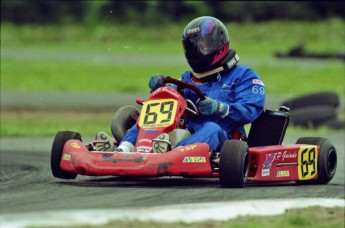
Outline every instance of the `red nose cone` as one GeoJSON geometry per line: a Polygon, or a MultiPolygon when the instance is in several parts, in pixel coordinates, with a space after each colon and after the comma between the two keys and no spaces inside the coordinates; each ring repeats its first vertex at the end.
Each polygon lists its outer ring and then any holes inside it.
{"type": "Polygon", "coordinates": [[[140,98],[137,98],[136,101],[137,104],[142,105],[144,101],[140,98]]]}

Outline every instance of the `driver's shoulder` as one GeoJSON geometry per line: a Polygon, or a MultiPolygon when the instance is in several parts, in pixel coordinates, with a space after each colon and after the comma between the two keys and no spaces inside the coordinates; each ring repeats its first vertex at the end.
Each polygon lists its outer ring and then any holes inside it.
{"type": "Polygon", "coordinates": [[[183,81],[189,81],[189,79],[190,79],[192,75],[192,71],[188,70],[187,70],[181,75],[180,80],[183,81]]]}
{"type": "Polygon", "coordinates": [[[251,79],[260,79],[259,75],[250,67],[245,65],[242,65],[238,64],[229,72],[231,76],[233,79],[236,78],[240,79],[241,81],[245,81],[251,79]]]}
{"type": "Polygon", "coordinates": [[[255,71],[250,67],[246,65],[238,64],[234,67],[233,68],[231,72],[234,73],[238,73],[240,72],[244,74],[247,72],[255,71]]]}

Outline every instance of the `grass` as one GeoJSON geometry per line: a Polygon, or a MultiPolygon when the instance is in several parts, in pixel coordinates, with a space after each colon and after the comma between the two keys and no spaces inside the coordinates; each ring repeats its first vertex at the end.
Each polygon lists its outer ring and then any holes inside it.
{"type": "MultiPolygon", "coordinates": [[[[74,25],[41,27],[37,26],[26,26],[18,27],[2,23],[1,32],[1,47],[2,51],[1,66],[1,90],[6,91],[81,91],[118,92],[131,91],[148,92],[147,83],[150,76],[156,73],[162,73],[178,77],[189,67],[184,58],[181,42],[181,31],[185,25],[170,25],[163,27],[151,27],[139,29],[133,26],[103,25],[92,27],[86,27],[74,25]]],[[[344,41],[345,36],[343,30],[345,24],[343,20],[335,19],[316,23],[298,22],[273,22],[258,24],[240,24],[232,23],[228,24],[232,47],[238,52],[241,58],[240,63],[251,66],[263,79],[266,84],[268,94],[274,96],[292,96],[315,91],[326,90],[331,90],[345,96],[344,64],[340,61],[291,60],[279,59],[274,58],[274,53],[278,51],[286,52],[293,46],[304,43],[309,51],[318,52],[339,52],[345,48],[344,41]]]]}
{"type": "MultiPolygon", "coordinates": [[[[131,25],[114,25],[106,24],[94,26],[67,25],[61,26],[39,26],[33,25],[17,26],[1,23],[1,91],[24,91],[67,92],[71,91],[82,92],[150,92],[147,85],[151,74],[162,73],[178,78],[189,67],[184,58],[181,42],[181,33],[185,24],[174,24],[158,27],[149,27],[141,28],[131,25]]],[[[286,22],[278,21],[256,24],[247,24],[231,23],[227,24],[231,39],[231,47],[237,50],[241,58],[240,63],[252,67],[263,79],[266,86],[267,96],[292,97],[308,93],[327,90],[337,92],[340,96],[345,97],[345,68],[343,62],[338,60],[306,60],[278,59],[274,58],[274,53],[278,51],[286,52],[293,46],[304,43],[308,51],[317,52],[338,52],[345,48],[344,40],[345,36],[344,28],[345,22],[339,18],[315,23],[290,21],[286,22]]],[[[100,129],[108,129],[113,113],[102,113],[100,117],[94,113],[69,113],[65,115],[54,113],[37,111],[33,112],[2,109],[1,114],[1,136],[32,135],[54,135],[58,129],[67,129],[90,133],[100,129]]]]}
{"type": "MultiPolygon", "coordinates": [[[[108,111],[93,111],[87,112],[65,111],[19,110],[2,110],[1,115],[1,127],[0,136],[3,137],[30,136],[34,137],[45,136],[54,136],[59,131],[69,130],[81,133],[82,136],[94,136],[98,131],[102,130],[111,133],[110,124],[114,114],[114,112],[108,111]]],[[[313,135],[317,133],[326,135],[332,132],[342,132],[345,130],[334,130],[324,127],[316,129],[312,128],[307,129],[305,128],[290,126],[287,130],[286,135],[313,135]]],[[[249,132],[250,126],[249,123],[246,127],[246,131],[249,132]]]]}
{"type": "Polygon", "coordinates": [[[14,110],[10,110],[8,111],[3,111],[1,115],[1,136],[33,136],[31,137],[40,136],[54,136],[59,131],[69,130],[81,133],[84,136],[94,136],[100,129],[110,133],[110,123],[114,113],[108,112],[68,112],[46,111],[36,111],[14,110]]]}
{"type": "Polygon", "coordinates": [[[142,221],[123,220],[113,221],[103,225],[85,226],[74,226],[75,228],[96,227],[100,227],[104,228],[116,226],[126,228],[135,227],[156,228],[160,227],[173,228],[223,228],[227,227],[250,228],[262,227],[271,228],[281,227],[290,228],[298,227],[325,228],[337,228],[344,227],[344,207],[327,208],[314,206],[313,207],[298,209],[287,209],[283,215],[271,216],[241,216],[237,218],[222,222],[220,221],[210,221],[191,223],[178,222],[170,223],[163,223],[151,221],[141,222],[142,221]]]}

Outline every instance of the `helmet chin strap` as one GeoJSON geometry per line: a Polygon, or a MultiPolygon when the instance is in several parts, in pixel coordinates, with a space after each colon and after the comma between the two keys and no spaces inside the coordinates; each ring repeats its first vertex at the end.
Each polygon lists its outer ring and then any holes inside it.
{"type": "Polygon", "coordinates": [[[230,50],[230,55],[232,55],[234,56],[230,58],[230,60],[223,64],[221,66],[206,72],[200,73],[199,73],[192,71],[193,76],[202,81],[206,79],[206,77],[213,75],[222,71],[225,70],[231,69],[233,67],[238,63],[240,59],[238,55],[234,50],[230,50]]]}

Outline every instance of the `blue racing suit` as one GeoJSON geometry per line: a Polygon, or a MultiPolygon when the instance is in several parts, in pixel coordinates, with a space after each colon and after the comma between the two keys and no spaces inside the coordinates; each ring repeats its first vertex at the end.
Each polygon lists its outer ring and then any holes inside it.
{"type": "MultiPolygon", "coordinates": [[[[181,76],[180,80],[194,85],[200,89],[206,97],[216,99],[229,105],[229,111],[227,115],[222,117],[213,115],[207,116],[199,115],[188,119],[186,124],[188,129],[192,134],[189,138],[183,140],[176,146],[182,146],[192,144],[198,142],[206,142],[210,146],[210,150],[219,151],[225,140],[232,138],[233,131],[238,131],[241,135],[246,136],[244,125],[252,122],[264,111],[265,93],[265,89],[264,84],[259,76],[250,68],[246,66],[238,64],[225,74],[219,73],[217,77],[205,83],[200,82],[193,77],[191,71],[187,71],[181,76]]],[[[121,142],[127,141],[134,145],[138,135],[138,130],[135,124],[128,132],[121,142]]],[[[199,98],[192,90],[185,89],[183,96],[197,104],[199,98]]]]}

